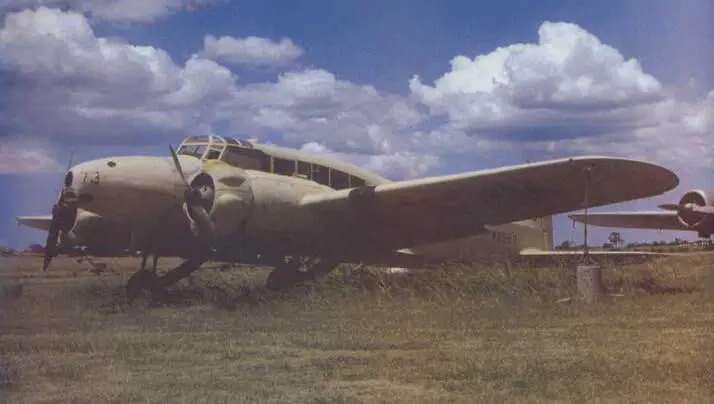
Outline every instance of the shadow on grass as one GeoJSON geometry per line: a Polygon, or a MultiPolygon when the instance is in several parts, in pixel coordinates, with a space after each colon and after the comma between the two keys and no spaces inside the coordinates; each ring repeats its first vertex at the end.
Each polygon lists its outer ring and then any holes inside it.
{"type": "MultiPolygon", "coordinates": [[[[427,270],[392,273],[369,267],[351,271],[339,268],[321,281],[297,285],[284,292],[274,292],[265,288],[263,276],[250,269],[240,268],[230,271],[201,271],[171,288],[165,298],[156,305],[148,301],[128,303],[123,286],[115,281],[92,281],[76,285],[72,294],[87,307],[108,314],[159,306],[179,308],[206,305],[222,310],[230,311],[268,304],[311,303],[325,303],[348,299],[415,299],[444,304],[460,300],[473,300],[494,297],[503,302],[551,303],[578,293],[574,268],[566,266],[533,269],[506,265],[491,267],[452,265],[447,269],[427,270]]],[[[668,268],[640,268],[636,270],[618,267],[603,267],[604,284],[610,291],[628,294],[668,295],[700,292],[704,290],[690,280],[671,279],[668,268]],[[659,282],[656,278],[666,278],[659,282]]]]}
{"type": "Polygon", "coordinates": [[[651,295],[666,295],[685,294],[704,291],[704,288],[699,287],[681,286],[676,286],[664,285],[655,280],[654,278],[649,277],[633,283],[634,288],[638,288],[651,295]]]}

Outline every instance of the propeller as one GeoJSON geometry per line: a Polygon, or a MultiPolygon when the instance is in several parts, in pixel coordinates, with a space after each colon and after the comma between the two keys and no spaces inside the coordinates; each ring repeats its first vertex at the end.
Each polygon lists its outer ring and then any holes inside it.
{"type": "Polygon", "coordinates": [[[171,156],[177,171],[186,189],[184,192],[184,206],[188,215],[195,225],[194,234],[203,240],[210,246],[215,239],[214,225],[208,213],[213,203],[214,191],[211,179],[208,174],[202,173],[195,177],[193,182],[194,186],[190,185],[186,178],[177,155],[172,146],[169,146],[171,156]]]}
{"type": "Polygon", "coordinates": [[[704,214],[714,214],[714,207],[705,206],[701,206],[696,204],[691,203],[681,204],[668,203],[659,205],[660,208],[665,210],[681,212],[688,212],[704,214]]]}
{"type": "Polygon", "coordinates": [[[65,233],[69,232],[72,228],[76,219],[77,211],[76,200],[77,202],[76,194],[69,188],[72,183],[72,174],[70,170],[75,153],[71,153],[69,161],[64,186],[60,191],[57,202],[52,206],[52,215],[45,246],[43,266],[43,271],[47,271],[52,259],[57,255],[57,247],[60,236],[60,232],[65,233]]]}

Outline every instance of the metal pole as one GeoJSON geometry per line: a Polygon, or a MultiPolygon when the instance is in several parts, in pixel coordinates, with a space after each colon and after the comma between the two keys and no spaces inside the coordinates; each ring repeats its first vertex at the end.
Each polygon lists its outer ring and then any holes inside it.
{"type": "Polygon", "coordinates": [[[589,198],[591,178],[591,167],[586,167],[585,172],[586,182],[584,203],[584,257],[586,260],[589,256],[588,239],[588,220],[587,222],[588,214],[589,198]]]}

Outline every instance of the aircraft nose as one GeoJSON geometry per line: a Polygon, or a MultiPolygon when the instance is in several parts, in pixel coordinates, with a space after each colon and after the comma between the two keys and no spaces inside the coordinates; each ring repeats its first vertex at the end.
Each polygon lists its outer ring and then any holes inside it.
{"type": "MultiPolygon", "coordinates": [[[[65,193],[70,195],[75,193],[79,206],[101,215],[127,214],[138,209],[143,209],[157,201],[173,203],[182,193],[181,181],[170,158],[166,158],[150,156],[126,156],[99,159],[86,162],[73,167],[67,174],[65,178],[65,193]]],[[[189,162],[185,163],[187,171],[191,172],[199,169],[189,162]]]]}

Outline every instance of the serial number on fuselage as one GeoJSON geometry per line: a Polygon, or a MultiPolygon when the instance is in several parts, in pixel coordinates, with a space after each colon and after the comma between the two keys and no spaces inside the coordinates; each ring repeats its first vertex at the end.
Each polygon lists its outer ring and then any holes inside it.
{"type": "Polygon", "coordinates": [[[498,243],[514,245],[518,244],[518,237],[516,233],[511,232],[491,231],[492,239],[498,243]]]}

